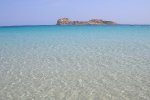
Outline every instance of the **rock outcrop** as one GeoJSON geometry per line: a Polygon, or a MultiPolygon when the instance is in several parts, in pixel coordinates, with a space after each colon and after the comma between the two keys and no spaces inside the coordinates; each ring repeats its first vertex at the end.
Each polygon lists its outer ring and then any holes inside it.
{"type": "Polygon", "coordinates": [[[115,22],[111,21],[106,21],[98,19],[92,19],[88,21],[73,21],[68,18],[62,18],[57,20],[57,25],[99,25],[112,24],[117,24],[115,22]]]}

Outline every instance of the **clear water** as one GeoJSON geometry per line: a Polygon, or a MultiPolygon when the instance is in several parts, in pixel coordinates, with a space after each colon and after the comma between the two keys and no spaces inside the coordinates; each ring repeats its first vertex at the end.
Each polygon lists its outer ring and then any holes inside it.
{"type": "Polygon", "coordinates": [[[31,26],[27,27],[1,27],[0,30],[0,100],[150,100],[150,26],[31,26]]]}

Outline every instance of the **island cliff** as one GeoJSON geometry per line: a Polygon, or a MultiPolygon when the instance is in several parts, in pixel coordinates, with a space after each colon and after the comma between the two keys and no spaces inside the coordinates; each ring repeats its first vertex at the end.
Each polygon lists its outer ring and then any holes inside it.
{"type": "Polygon", "coordinates": [[[57,25],[99,25],[112,24],[117,24],[115,22],[111,21],[106,21],[98,19],[92,19],[88,21],[73,21],[68,18],[62,18],[57,20],[57,25]]]}

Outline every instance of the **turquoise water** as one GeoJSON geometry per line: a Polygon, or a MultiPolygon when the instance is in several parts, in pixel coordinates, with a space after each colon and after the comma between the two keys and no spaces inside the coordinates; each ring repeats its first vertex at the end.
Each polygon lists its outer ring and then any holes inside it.
{"type": "Polygon", "coordinates": [[[150,98],[150,26],[121,26],[114,26],[35,26],[13,27],[0,27],[0,95],[0,100],[149,100],[150,98]]]}

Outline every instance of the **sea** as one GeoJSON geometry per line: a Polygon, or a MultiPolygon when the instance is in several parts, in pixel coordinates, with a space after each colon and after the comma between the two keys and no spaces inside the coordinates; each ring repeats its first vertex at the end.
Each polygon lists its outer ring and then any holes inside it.
{"type": "Polygon", "coordinates": [[[90,25],[80,26],[64,26],[50,25],[48,26],[16,26],[0,27],[0,100],[150,100],[150,25],[106,25],[94,26],[90,25]]]}

